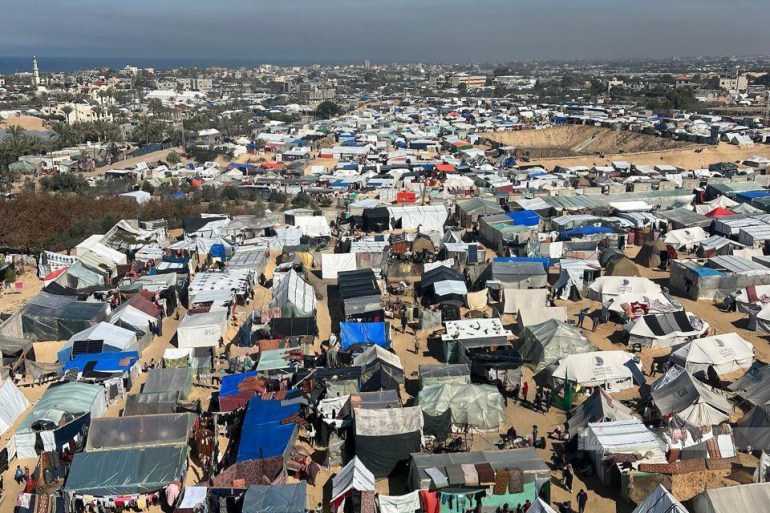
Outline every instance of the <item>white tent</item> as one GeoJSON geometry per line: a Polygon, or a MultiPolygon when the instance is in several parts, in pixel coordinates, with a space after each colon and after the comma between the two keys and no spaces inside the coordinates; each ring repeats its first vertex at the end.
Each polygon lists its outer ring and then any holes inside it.
{"type": "Polygon", "coordinates": [[[687,509],[662,485],[659,484],[656,489],[651,492],[631,513],[688,513],[687,509]]]}
{"type": "Polygon", "coordinates": [[[503,399],[498,390],[490,385],[460,384],[438,384],[425,387],[419,392],[418,403],[424,412],[432,416],[439,415],[451,409],[452,424],[459,426],[467,425],[473,428],[484,430],[497,430],[504,419],[503,399]]]}
{"type": "Polygon", "coordinates": [[[558,382],[570,382],[579,384],[584,387],[591,386],[608,385],[608,391],[613,392],[633,387],[634,372],[638,371],[637,376],[641,375],[640,364],[636,363],[633,354],[621,351],[595,351],[578,354],[570,354],[559,361],[552,375],[553,379],[558,382]]]}
{"type": "Polygon", "coordinates": [[[344,271],[352,271],[357,269],[356,256],[354,253],[347,253],[335,254],[323,253],[321,256],[322,279],[338,279],[338,273],[344,271]]]}
{"type": "Polygon", "coordinates": [[[73,335],[62,347],[59,353],[59,361],[65,361],[72,358],[73,348],[78,342],[102,342],[101,352],[114,352],[135,351],[140,352],[140,349],[135,332],[106,322],[99,322],[99,323],[73,335]]]}
{"type": "Polygon", "coordinates": [[[647,278],[635,277],[624,277],[604,276],[595,280],[589,287],[589,297],[595,300],[604,301],[606,296],[615,296],[627,294],[637,294],[660,293],[662,288],[647,278]]]}
{"type": "Polygon", "coordinates": [[[683,367],[692,374],[707,373],[709,367],[713,367],[718,376],[723,376],[742,369],[750,368],[754,359],[753,345],[736,333],[726,333],[703,338],[696,339],[675,350],[671,356],[671,361],[683,367]]]}
{"type": "Polygon", "coordinates": [[[646,347],[669,347],[683,343],[692,338],[699,336],[708,330],[709,324],[692,314],[682,311],[672,313],[645,315],[624,325],[624,329],[629,333],[629,344],[639,343],[646,347]]]}
{"type": "Polygon", "coordinates": [[[531,307],[529,308],[519,308],[517,316],[517,330],[520,334],[526,327],[539,325],[551,319],[555,319],[567,323],[568,316],[566,307],[531,307]]]}
{"type": "Polygon", "coordinates": [[[548,290],[544,289],[525,289],[503,288],[504,306],[504,313],[509,314],[515,313],[521,308],[534,308],[545,307],[547,303],[548,290]]]}
{"type": "Polygon", "coordinates": [[[331,502],[336,503],[347,494],[353,490],[360,491],[375,491],[375,480],[374,476],[357,457],[354,457],[339,473],[332,478],[332,493],[331,502]]]}
{"type": "Polygon", "coordinates": [[[29,401],[26,398],[11,379],[6,378],[0,388],[0,436],[12,427],[18,419],[30,405],[29,401]]]}
{"type": "Polygon", "coordinates": [[[693,513],[728,513],[743,512],[750,513],[767,511],[770,504],[770,483],[754,483],[706,490],[693,499],[693,513]]]}
{"type": "Polygon", "coordinates": [[[227,311],[216,311],[191,315],[187,314],[177,328],[177,340],[179,348],[203,347],[216,347],[220,338],[226,337],[227,331],[227,311]]]}
{"type": "Polygon", "coordinates": [[[273,289],[273,296],[269,306],[274,307],[280,307],[284,317],[308,317],[313,316],[316,308],[316,303],[315,292],[311,284],[305,282],[292,268],[286,275],[273,289]]]}
{"type": "Polygon", "coordinates": [[[434,283],[434,289],[436,296],[443,296],[453,294],[462,295],[466,295],[468,292],[467,288],[464,282],[451,280],[446,280],[434,283]]]}
{"type": "Polygon", "coordinates": [[[700,242],[709,238],[709,234],[701,227],[689,227],[668,232],[664,238],[664,242],[669,245],[673,245],[679,249],[680,248],[694,249],[700,242]]]}
{"type": "Polygon", "coordinates": [[[556,513],[554,509],[547,503],[542,499],[538,497],[535,500],[527,511],[527,513],[556,513]]]}
{"type": "Polygon", "coordinates": [[[665,374],[651,385],[651,395],[661,415],[672,417],[672,423],[677,426],[700,427],[717,425],[727,421],[733,412],[733,407],[726,397],[696,379],[679,365],[673,365],[665,374]]]}
{"type": "Polygon", "coordinates": [[[429,230],[437,230],[443,233],[443,227],[448,217],[448,213],[445,205],[429,205],[425,206],[388,207],[390,214],[392,224],[400,220],[402,229],[408,230],[420,228],[422,231],[429,230]]]}
{"type": "Polygon", "coordinates": [[[324,216],[300,216],[294,218],[294,225],[302,230],[302,235],[311,237],[330,236],[331,232],[328,222],[324,216]]]}

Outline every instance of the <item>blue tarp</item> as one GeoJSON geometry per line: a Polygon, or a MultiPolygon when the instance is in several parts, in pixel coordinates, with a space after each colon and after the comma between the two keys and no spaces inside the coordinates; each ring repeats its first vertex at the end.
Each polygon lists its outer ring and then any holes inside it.
{"type": "Polygon", "coordinates": [[[702,268],[693,269],[693,272],[702,277],[713,276],[721,276],[723,273],[717,270],[711,268],[705,267],[700,267],[702,268]]]}
{"type": "Polygon", "coordinates": [[[209,252],[212,258],[220,258],[223,262],[226,261],[226,252],[224,244],[213,244],[209,252]]]}
{"type": "Polygon", "coordinates": [[[739,199],[747,200],[765,197],[770,195],[770,190],[752,190],[750,191],[745,191],[741,192],[736,195],[739,199]]]}
{"type": "Polygon", "coordinates": [[[110,353],[94,354],[78,354],[71,360],[64,361],[63,371],[76,368],[82,372],[91,361],[96,363],[92,370],[102,372],[128,372],[133,365],[139,360],[139,353],[135,351],[110,353]]]}
{"type": "Polygon", "coordinates": [[[572,229],[562,233],[567,236],[575,236],[588,235],[608,233],[614,233],[613,229],[609,227],[599,226],[585,226],[572,229]]]}
{"type": "Polygon", "coordinates": [[[169,196],[173,199],[184,199],[185,195],[182,191],[178,191],[173,193],[169,196]]]}
{"type": "Polygon", "coordinates": [[[356,163],[346,163],[341,166],[341,169],[346,170],[357,170],[358,168],[358,164],[356,163]]]}
{"type": "Polygon", "coordinates": [[[246,170],[252,169],[256,167],[255,165],[246,163],[231,162],[228,166],[229,169],[233,169],[246,170]]]}
{"type": "Polygon", "coordinates": [[[238,393],[238,385],[249,377],[253,377],[257,375],[257,371],[249,371],[247,372],[222,376],[219,394],[220,397],[224,397],[236,394],[238,393]]]}
{"type": "Polygon", "coordinates": [[[548,269],[552,264],[552,259],[545,257],[498,257],[494,258],[494,262],[504,262],[527,263],[529,262],[540,263],[543,265],[544,269],[548,269]]]}
{"type": "Polygon", "coordinates": [[[249,402],[242,426],[236,460],[237,462],[275,457],[283,454],[290,442],[296,427],[295,423],[281,424],[281,420],[299,413],[300,405],[296,404],[284,405],[279,401],[270,400],[264,401],[257,397],[253,397],[249,402]]]}
{"type": "Polygon", "coordinates": [[[375,323],[344,322],[340,324],[340,331],[342,342],[340,347],[346,348],[352,345],[360,343],[372,343],[384,348],[390,347],[390,341],[388,335],[387,324],[383,322],[375,323]]]}
{"type": "Polygon", "coordinates": [[[539,224],[540,218],[537,213],[531,210],[523,210],[519,211],[509,212],[505,214],[512,220],[514,225],[535,226],[539,224]]]}

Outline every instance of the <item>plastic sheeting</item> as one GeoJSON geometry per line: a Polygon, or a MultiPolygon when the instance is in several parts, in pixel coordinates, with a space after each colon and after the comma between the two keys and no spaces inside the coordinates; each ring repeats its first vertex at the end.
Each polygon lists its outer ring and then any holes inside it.
{"type": "Polygon", "coordinates": [[[733,411],[733,407],[726,397],[722,396],[694,378],[686,371],[675,364],[664,375],[651,385],[651,395],[661,415],[674,415],[675,424],[696,427],[716,425],[728,420],[733,411]]]}
{"type": "Polygon", "coordinates": [[[532,367],[540,370],[568,355],[596,351],[596,346],[584,337],[578,328],[566,323],[553,319],[539,325],[529,327],[525,329],[522,337],[523,341],[519,349],[522,358],[532,367]]]}
{"type": "Polygon", "coordinates": [[[22,327],[25,338],[41,341],[52,341],[69,339],[73,335],[105,319],[107,315],[108,304],[99,302],[88,302],[76,301],[74,297],[66,296],[59,296],[41,292],[22,309],[22,327]]]}
{"type": "Polygon", "coordinates": [[[298,483],[272,486],[262,485],[250,485],[243,498],[242,513],[305,513],[306,509],[307,485],[307,481],[301,481],[298,483]]]}
{"type": "Polygon", "coordinates": [[[474,428],[485,430],[497,429],[504,419],[503,398],[495,387],[488,385],[454,384],[440,384],[425,387],[419,392],[418,403],[425,413],[434,416],[452,410],[452,423],[459,426],[468,425],[474,428]]]}
{"type": "Polygon", "coordinates": [[[770,365],[757,361],[751,367],[743,376],[731,384],[728,389],[734,392],[743,399],[754,405],[762,405],[770,402],[770,365]]]}
{"type": "Polygon", "coordinates": [[[166,368],[150,369],[143,389],[144,394],[156,393],[179,392],[179,399],[187,399],[192,389],[192,373],[190,367],[183,367],[179,368],[166,368]]]}
{"type": "Polygon", "coordinates": [[[366,467],[358,457],[354,457],[339,473],[332,478],[332,491],[331,502],[335,503],[349,492],[353,490],[360,491],[375,491],[375,477],[366,467]]]}
{"type": "Polygon", "coordinates": [[[485,288],[479,291],[467,293],[466,301],[469,309],[474,310],[480,311],[485,309],[487,305],[488,301],[488,290],[489,289],[485,288]]]}
{"type": "Polygon", "coordinates": [[[179,401],[179,391],[171,392],[145,393],[128,395],[126,399],[126,404],[123,413],[124,417],[139,415],[170,413],[176,413],[179,401]]]}
{"type": "Polygon", "coordinates": [[[278,284],[273,291],[270,307],[281,307],[282,317],[313,317],[316,307],[316,301],[314,289],[310,284],[306,282],[292,269],[287,274],[278,284]]]}
{"type": "Polygon", "coordinates": [[[204,347],[217,347],[219,339],[227,335],[227,311],[213,311],[215,312],[202,313],[191,315],[187,314],[177,328],[177,339],[179,348],[204,347]]]}
{"type": "Polygon", "coordinates": [[[135,332],[106,322],[101,322],[72,336],[64,345],[58,354],[58,360],[61,362],[69,360],[77,348],[78,342],[89,341],[103,341],[102,352],[106,353],[111,352],[136,351],[140,350],[135,332]]]}
{"type": "Polygon", "coordinates": [[[321,261],[322,279],[338,279],[338,273],[344,271],[353,271],[357,269],[356,253],[345,253],[335,254],[323,253],[321,256],[321,261]]]}
{"type": "Polygon", "coordinates": [[[687,509],[667,490],[660,483],[633,511],[632,513],[689,513],[687,509]]]}
{"type": "Polygon", "coordinates": [[[346,348],[352,345],[362,343],[371,343],[385,348],[390,347],[389,324],[384,322],[375,323],[340,322],[341,347],[346,348]]]}
{"type": "Polygon", "coordinates": [[[249,402],[242,426],[236,461],[239,462],[249,460],[270,458],[283,455],[296,435],[296,423],[282,424],[282,420],[299,413],[299,404],[294,404],[283,406],[280,401],[263,401],[258,397],[254,397],[249,402]]]}
{"type": "Polygon", "coordinates": [[[108,417],[92,419],[89,429],[86,447],[86,451],[109,450],[120,448],[143,447],[149,446],[186,443],[196,419],[195,415],[191,413],[146,415],[116,418],[108,417]]]}
{"type": "Polygon", "coordinates": [[[12,427],[18,419],[30,405],[29,401],[26,398],[11,379],[5,379],[0,389],[0,436],[12,427]]]}
{"type": "Polygon", "coordinates": [[[522,308],[526,308],[545,307],[548,293],[547,289],[518,289],[505,287],[503,290],[504,304],[504,313],[515,314],[522,308]]]}
{"type": "Polygon", "coordinates": [[[128,495],[155,492],[177,479],[181,476],[186,463],[188,448],[186,444],[76,453],[73,460],[64,488],[66,492],[98,496],[115,495],[128,495]]]}
{"type": "Polygon", "coordinates": [[[766,511],[770,500],[770,483],[756,483],[750,484],[711,489],[705,491],[693,499],[693,513],[719,513],[752,512],[766,511]]]}

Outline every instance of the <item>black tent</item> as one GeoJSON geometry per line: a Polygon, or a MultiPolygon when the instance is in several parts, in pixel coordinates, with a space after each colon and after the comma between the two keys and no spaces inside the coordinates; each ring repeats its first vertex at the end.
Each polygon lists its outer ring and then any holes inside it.
{"type": "Polygon", "coordinates": [[[465,278],[463,274],[459,272],[442,265],[423,273],[421,277],[421,288],[424,294],[432,285],[438,282],[450,280],[465,282],[465,278]]]}
{"type": "Polygon", "coordinates": [[[380,313],[382,310],[381,291],[377,283],[376,278],[372,269],[364,269],[360,270],[338,272],[338,278],[339,290],[342,298],[344,311],[346,317],[380,313]]]}
{"type": "Polygon", "coordinates": [[[364,210],[363,215],[364,227],[367,232],[381,232],[389,229],[390,217],[388,209],[384,207],[377,207],[375,208],[371,208],[364,210]]]}
{"type": "Polygon", "coordinates": [[[311,335],[314,336],[317,334],[317,329],[315,317],[298,317],[296,318],[277,318],[271,319],[269,324],[271,337],[276,338],[281,338],[293,336],[311,335]]]}

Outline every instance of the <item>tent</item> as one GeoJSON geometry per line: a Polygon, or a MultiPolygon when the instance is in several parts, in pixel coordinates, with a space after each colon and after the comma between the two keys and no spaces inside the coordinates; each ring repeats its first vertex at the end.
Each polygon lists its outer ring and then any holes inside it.
{"type": "Polygon", "coordinates": [[[37,456],[38,437],[50,437],[41,433],[53,433],[55,445],[60,447],[71,439],[91,419],[103,416],[108,408],[103,386],[76,382],[63,382],[47,388],[40,399],[21,421],[17,427],[14,438],[19,459],[37,456]]]}
{"type": "Polygon", "coordinates": [[[304,513],[308,510],[307,505],[307,481],[301,481],[293,484],[269,485],[251,485],[243,496],[242,513],[304,513]]]}
{"type": "Polygon", "coordinates": [[[445,364],[441,365],[418,365],[418,371],[420,388],[440,384],[468,384],[471,382],[470,373],[470,367],[466,364],[445,364]]]}
{"type": "Polygon", "coordinates": [[[401,400],[399,394],[399,390],[395,389],[366,392],[361,392],[356,396],[351,397],[353,408],[375,409],[392,408],[398,408],[402,407],[401,400]]]}
{"type": "Polygon", "coordinates": [[[616,277],[620,276],[635,277],[639,277],[640,275],[639,271],[633,261],[626,257],[622,257],[620,258],[615,258],[608,263],[605,269],[605,275],[616,277]]]}
{"type": "Polygon", "coordinates": [[[377,313],[382,311],[382,292],[371,268],[356,271],[342,272],[338,273],[338,281],[340,293],[342,297],[344,312],[346,317],[377,313]]]}
{"type": "Polygon", "coordinates": [[[343,467],[341,471],[332,478],[332,488],[331,503],[337,508],[344,498],[349,496],[352,491],[364,492],[365,491],[375,491],[375,477],[366,467],[358,457],[355,457],[343,467]]]}
{"type": "Polygon", "coordinates": [[[328,237],[332,234],[328,222],[324,216],[295,216],[293,224],[301,229],[303,236],[312,237],[328,237]]]}
{"type": "Polygon", "coordinates": [[[584,337],[578,328],[574,326],[555,319],[551,319],[539,325],[529,327],[524,330],[522,341],[519,351],[523,360],[533,369],[541,370],[547,366],[569,355],[589,352],[597,350],[596,346],[584,337]]]}
{"type": "Polygon", "coordinates": [[[144,494],[158,491],[183,476],[186,466],[188,447],[186,443],[179,444],[75,453],[63,490],[68,493],[90,495],[99,497],[144,494]]]}
{"type": "Polygon", "coordinates": [[[661,292],[661,287],[647,278],[627,277],[618,277],[604,276],[595,280],[589,287],[589,298],[599,301],[604,301],[607,296],[614,296],[632,293],[644,294],[652,292],[661,292]]]}
{"type": "Polygon", "coordinates": [[[661,239],[656,239],[645,243],[644,244],[635,257],[635,262],[640,265],[650,268],[658,268],[661,264],[661,254],[668,251],[665,242],[661,239]]]}
{"type": "Polygon", "coordinates": [[[554,509],[545,501],[539,497],[535,499],[535,500],[527,511],[527,513],[556,513],[554,509]]]}
{"type": "Polygon", "coordinates": [[[388,209],[384,207],[378,207],[376,208],[368,208],[363,211],[364,230],[368,232],[382,232],[388,230],[390,226],[390,215],[388,209]]]}
{"type": "Polygon", "coordinates": [[[665,244],[674,246],[678,249],[687,249],[692,250],[702,241],[708,238],[709,234],[701,227],[692,227],[669,231],[665,236],[664,240],[665,244]]]}
{"type": "Polygon", "coordinates": [[[157,368],[148,370],[147,377],[142,391],[146,394],[175,392],[179,393],[179,398],[183,399],[187,399],[192,390],[193,384],[193,379],[191,367],[181,367],[175,368],[157,368]]]}
{"type": "Polygon", "coordinates": [[[217,347],[219,339],[227,336],[227,318],[228,312],[222,310],[193,314],[187,314],[177,328],[177,344],[179,348],[208,347],[217,347]]]}
{"type": "Polygon", "coordinates": [[[8,378],[7,374],[4,372],[3,382],[0,388],[0,436],[8,431],[30,405],[30,403],[18,388],[12,380],[8,378]]]}
{"type": "Polygon", "coordinates": [[[419,392],[417,403],[427,415],[435,416],[451,410],[453,424],[457,426],[464,426],[484,430],[497,430],[504,419],[503,399],[498,390],[490,385],[462,384],[438,384],[425,387],[419,392]]]}
{"type": "Polygon", "coordinates": [[[606,386],[610,392],[615,392],[633,387],[634,380],[642,385],[645,381],[641,371],[641,367],[632,354],[621,351],[595,351],[567,355],[556,363],[556,367],[550,374],[554,383],[558,385],[569,382],[585,387],[606,386]]]}
{"type": "Polygon", "coordinates": [[[766,452],[770,452],[770,404],[756,406],[740,419],[739,419],[734,430],[734,434],[736,446],[742,450],[761,450],[766,452]]]}
{"type": "Polygon", "coordinates": [[[651,395],[661,415],[665,418],[671,418],[672,424],[679,427],[684,426],[696,428],[707,426],[717,425],[728,420],[733,411],[733,407],[725,396],[721,395],[696,379],[681,367],[674,365],[660,378],[651,385],[651,395]]]}
{"type": "Polygon", "coordinates": [[[96,354],[116,352],[140,351],[135,332],[106,322],[101,322],[70,337],[58,354],[58,362],[66,362],[76,355],[85,354],[96,354]]]}
{"type": "Polygon", "coordinates": [[[491,215],[504,214],[504,210],[500,206],[498,202],[493,198],[483,198],[476,197],[457,201],[457,216],[460,226],[470,228],[474,223],[478,222],[479,217],[491,215]]]}
{"type": "Polygon", "coordinates": [[[568,423],[570,436],[574,437],[590,423],[610,422],[620,420],[626,420],[634,418],[632,410],[624,405],[618,400],[613,399],[602,387],[595,387],[592,394],[584,401],[569,412],[569,419],[568,423]]]}
{"type": "Polygon", "coordinates": [[[687,509],[662,485],[660,483],[631,513],[689,513],[687,509]]]}
{"type": "Polygon", "coordinates": [[[22,328],[24,337],[39,341],[52,341],[69,339],[73,335],[105,319],[108,312],[108,305],[103,302],[92,302],[78,301],[72,296],[53,295],[42,291],[21,309],[22,328]]]}
{"type": "Polygon", "coordinates": [[[448,217],[447,208],[443,205],[427,205],[423,206],[391,206],[387,207],[390,213],[391,222],[394,228],[400,220],[401,228],[405,230],[420,229],[423,231],[430,230],[437,230],[443,232],[443,227],[448,217]]]}
{"type": "Polygon", "coordinates": [[[312,317],[315,315],[316,303],[315,292],[312,286],[305,282],[292,268],[274,288],[272,294],[272,299],[270,303],[270,308],[281,308],[282,317],[312,317]]]}
{"type": "Polygon", "coordinates": [[[340,272],[347,271],[354,271],[357,269],[356,256],[354,253],[321,253],[321,259],[322,279],[327,280],[337,279],[340,272]]]}
{"type": "Polygon", "coordinates": [[[492,278],[501,282],[505,288],[525,289],[534,288],[543,288],[547,286],[548,275],[542,264],[537,262],[533,262],[510,260],[502,261],[495,259],[492,263],[492,278]]]}
{"type": "Polygon", "coordinates": [[[684,368],[689,372],[697,377],[707,377],[709,368],[713,369],[719,377],[724,376],[742,369],[747,370],[751,367],[754,359],[753,345],[736,333],[726,333],[693,340],[674,350],[671,355],[670,360],[684,368]]]}
{"type": "Polygon", "coordinates": [[[367,323],[363,322],[340,322],[341,346],[343,349],[355,344],[374,344],[384,348],[390,347],[390,324],[386,322],[367,323]]]}
{"type": "Polygon", "coordinates": [[[353,359],[352,365],[357,366],[362,368],[361,379],[361,391],[365,392],[369,392],[381,390],[398,390],[400,384],[404,384],[404,371],[399,357],[377,345],[373,345],[365,350],[364,352],[353,359]]]}
{"type": "Polygon", "coordinates": [[[728,386],[728,389],[744,400],[754,405],[762,405],[770,402],[770,365],[756,360],[743,376],[728,386]]]}
{"type": "Polygon", "coordinates": [[[463,274],[448,267],[442,265],[434,268],[422,274],[420,283],[423,293],[427,292],[437,283],[448,281],[453,281],[460,282],[464,284],[465,278],[463,274]]]}
{"type": "Polygon", "coordinates": [[[380,477],[387,476],[401,463],[408,460],[411,453],[420,452],[422,433],[422,411],[420,407],[375,409],[357,409],[354,416],[355,430],[355,445],[356,455],[366,467],[376,476],[380,477]]]}
{"type": "Polygon", "coordinates": [[[176,413],[180,404],[180,391],[162,392],[131,394],[126,397],[126,404],[123,413],[123,417],[138,416],[153,414],[176,413]]]}
{"type": "Polygon", "coordinates": [[[696,496],[693,500],[693,513],[724,513],[765,511],[770,503],[770,483],[766,482],[708,489],[696,496]]]}
{"type": "Polygon", "coordinates": [[[567,323],[567,311],[566,307],[551,307],[531,308],[519,308],[517,316],[517,332],[522,333],[525,328],[541,324],[551,319],[553,319],[567,323]]]}
{"type": "Polygon", "coordinates": [[[189,413],[175,413],[171,414],[145,415],[126,417],[105,417],[92,419],[90,423],[86,445],[86,452],[123,448],[144,447],[159,445],[178,444],[186,444],[196,420],[196,415],[189,413]]]}
{"type": "Polygon", "coordinates": [[[694,315],[684,311],[677,312],[645,315],[624,325],[624,330],[629,333],[629,344],[639,343],[646,347],[668,347],[682,343],[689,339],[705,333],[709,325],[694,315]]]}

